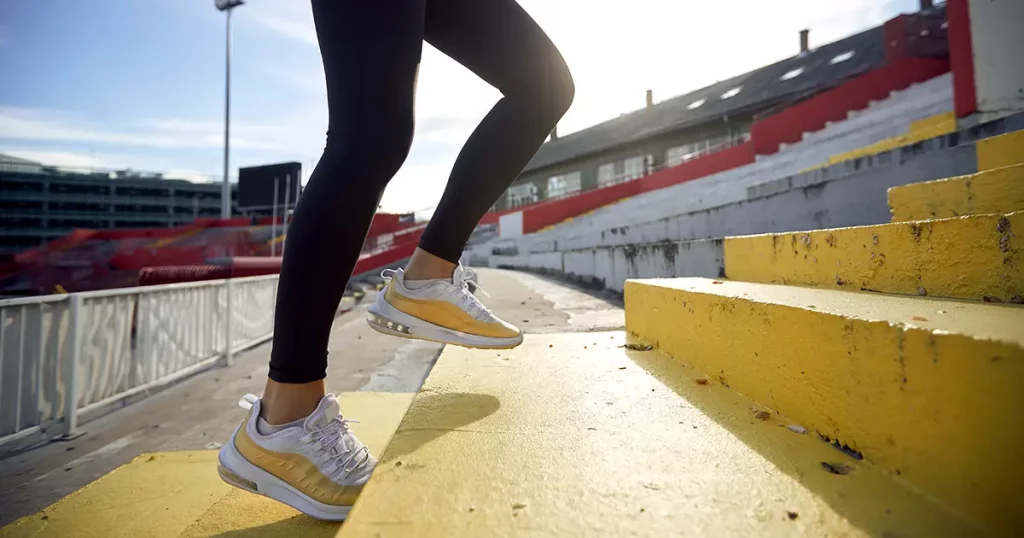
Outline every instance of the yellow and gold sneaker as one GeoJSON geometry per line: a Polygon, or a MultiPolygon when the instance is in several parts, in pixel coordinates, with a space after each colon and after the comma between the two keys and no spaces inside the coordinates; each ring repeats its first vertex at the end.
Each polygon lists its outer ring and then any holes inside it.
{"type": "Polygon", "coordinates": [[[353,435],[348,426],[351,421],[342,418],[337,399],[331,393],[323,397],[315,411],[305,419],[284,426],[269,426],[259,418],[261,400],[254,395],[246,394],[238,404],[248,410],[248,415],[219,453],[218,472],[223,480],[229,484],[282,502],[312,517],[325,520],[344,520],[371,474],[376,462],[367,448],[353,435]]]}
{"type": "Polygon", "coordinates": [[[500,319],[481,303],[470,289],[471,285],[478,291],[484,291],[477,285],[475,272],[460,265],[455,270],[451,281],[441,279],[429,281],[413,289],[406,285],[403,269],[386,270],[381,274],[390,281],[368,310],[367,321],[374,330],[390,335],[446,343],[475,348],[510,348],[518,346],[524,340],[521,331],[516,327],[500,319]]]}

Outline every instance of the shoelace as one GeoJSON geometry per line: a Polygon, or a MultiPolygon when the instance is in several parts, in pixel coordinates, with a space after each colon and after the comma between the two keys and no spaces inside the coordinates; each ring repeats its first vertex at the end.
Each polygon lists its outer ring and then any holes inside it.
{"type": "Polygon", "coordinates": [[[359,421],[335,417],[325,426],[307,434],[303,437],[303,441],[309,443],[316,443],[316,453],[321,456],[324,463],[331,462],[324,472],[329,474],[331,479],[340,480],[357,471],[364,470],[370,460],[369,449],[352,436],[348,425],[359,421]],[[348,457],[341,461],[337,461],[343,453],[349,453],[348,457]]]}
{"type": "Polygon", "coordinates": [[[479,285],[475,271],[461,267],[455,271],[453,278],[453,285],[460,291],[459,300],[463,307],[473,315],[478,318],[482,316],[490,317],[492,314],[490,310],[479,301],[474,292],[478,291],[489,297],[491,295],[479,285]],[[470,289],[471,283],[475,290],[470,289]]]}
{"type": "MultiPolygon", "coordinates": [[[[478,282],[478,275],[473,269],[463,267],[460,263],[453,274],[452,284],[458,291],[458,299],[460,304],[464,309],[475,317],[491,317],[493,313],[476,298],[475,293],[479,292],[486,296],[491,296],[478,282]]],[[[384,269],[381,273],[381,277],[390,282],[395,276],[398,270],[390,269],[384,269]]]]}

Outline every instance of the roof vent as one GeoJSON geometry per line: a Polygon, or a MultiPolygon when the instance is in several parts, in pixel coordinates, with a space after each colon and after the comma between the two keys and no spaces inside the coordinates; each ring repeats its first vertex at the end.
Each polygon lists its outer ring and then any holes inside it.
{"type": "Polygon", "coordinates": [[[809,51],[809,29],[805,29],[800,31],[800,53],[803,54],[809,51]]]}
{"type": "Polygon", "coordinates": [[[790,70],[780,77],[780,80],[783,81],[789,80],[801,75],[804,71],[804,67],[798,67],[798,68],[790,70]]]}
{"type": "Polygon", "coordinates": [[[852,50],[850,50],[837,55],[832,58],[829,63],[833,65],[846,61],[853,57],[856,52],[852,50]]]}

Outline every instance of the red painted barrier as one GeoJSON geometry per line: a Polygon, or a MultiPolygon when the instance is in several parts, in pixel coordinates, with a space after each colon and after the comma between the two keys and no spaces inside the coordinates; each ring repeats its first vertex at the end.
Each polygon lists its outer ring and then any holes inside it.
{"type": "Polygon", "coordinates": [[[977,99],[975,81],[973,50],[971,28],[968,0],[949,0],[947,4],[948,28],[948,34],[954,93],[954,106],[956,117],[961,118],[977,112],[977,99]]]}
{"type": "Polygon", "coordinates": [[[607,187],[591,190],[569,197],[552,200],[522,208],[523,214],[523,233],[531,233],[548,226],[615,202],[624,198],[655,190],[749,164],[754,162],[753,143],[747,142],[699,157],[673,167],[664,169],[639,179],[607,187]]]}
{"type": "Polygon", "coordinates": [[[755,159],[753,143],[748,141],[713,153],[707,154],[673,167],[665,169],[637,180],[641,184],[639,192],[649,192],[687,181],[692,180],[753,163],[755,159]]]}
{"type": "Polygon", "coordinates": [[[756,155],[775,154],[782,143],[795,143],[801,140],[804,132],[812,132],[825,128],[826,122],[845,120],[849,111],[866,108],[870,101],[885,99],[892,91],[906,88],[911,84],[925,81],[949,71],[949,61],[944,59],[918,58],[902,58],[885,66],[850,80],[846,83],[791,106],[779,113],[755,122],[750,131],[756,155]]]}

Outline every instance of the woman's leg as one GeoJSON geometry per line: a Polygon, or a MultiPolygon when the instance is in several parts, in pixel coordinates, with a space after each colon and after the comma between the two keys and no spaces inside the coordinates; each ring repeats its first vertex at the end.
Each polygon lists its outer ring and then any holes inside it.
{"type": "Polygon", "coordinates": [[[547,36],[514,0],[426,0],[425,39],[501,91],[503,95],[467,141],[454,166],[442,199],[406,270],[397,270],[387,287],[368,310],[368,323],[379,332],[473,347],[508,348],[517,346],[524,340],[520,329],[496,316],[470,292],[471,273],[455,268],[465,244],[481,217],[522,170],[572,102],[574,86],[565,62],[547,36]]]}
{"type": "MultiPolygon", "coordinates": [[[[472,134],[456,160],[443,196],[419,244],[421,249],[454,265],[458,262],[466,242],[481,218],[523,169],[569,107],[574,97],[574,85],[565,61],[545,33],[514,0],[427,0],[425,23],[425,40],[472,71],[504,94],[472,134]]],[[[418,278],[416,264],[411,264],[406,273],[410,280],[418,278]]]]}
{"type": "Polygon", "coordinates": [[[425,0],[404,0],[400,3],[340,0],[312,0],[312,9],[326,77],[329,112],[329,127],[325,149],[297,206],[286,242],[277,300],[274,338],[269,377],[260,413],[271,424],[283,424],[308,415],[323,396],[329,334],[342,294],[353,269],[384,188],[406,158],[413,136],[413,106],[416,74],[422,51],[425,0]]]}

